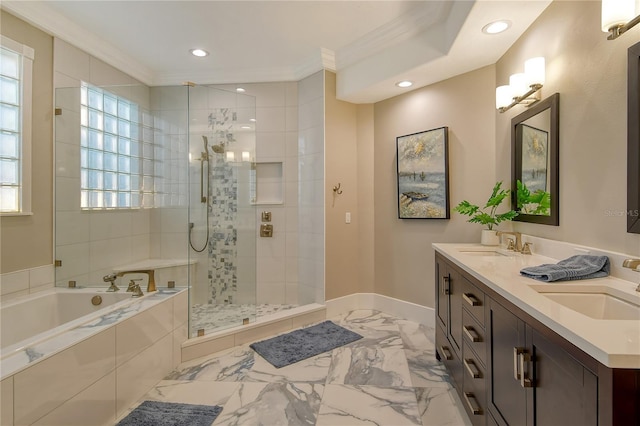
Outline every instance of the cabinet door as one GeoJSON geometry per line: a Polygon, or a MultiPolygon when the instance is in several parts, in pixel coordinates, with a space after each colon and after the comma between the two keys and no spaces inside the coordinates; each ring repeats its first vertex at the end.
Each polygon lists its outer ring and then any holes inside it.
{"type": "Polygon", "coordinates": [[[534,395],[535,424],[540,426],[571,425],[582,426],[597,425],[598,385],[596,376],[588,370],[579,362],[558,346],[551,342],[536,330],[528,328],[527,335],[531,342],[528,346],[532,348],[533,360],[534,386],[532,390],[534,395]]]}
{"type": "Polygon", "coordinates": [[[436,277],[436,295],[437,319],[442,327],[446,330],[448,335],[449,323],[449,272],[446,263],[441,258],[436,257],[435,269],[436,277]]]}
{"type": "Polygon", "coordinates": [[[497,422],[502,425],[527,425],[527,397],[526,388],[522,387],[518,375],[519,369],[519,359],[514,351],[525,346],[525,323],[509,311],[491,299],[489,306],[490,310],[488,331],[490,344],[488,367],[489,371],[489,388],[488,403],[491,411],[497,422]]]}
{"type": "Polygon", "coordinates": [[[449,334],[452,345],[457,352],[461,357],[462,347],[463,326],[462,309],[463,278],[462,275],[450,268],[449,273],[449,327],[449,334]]]}

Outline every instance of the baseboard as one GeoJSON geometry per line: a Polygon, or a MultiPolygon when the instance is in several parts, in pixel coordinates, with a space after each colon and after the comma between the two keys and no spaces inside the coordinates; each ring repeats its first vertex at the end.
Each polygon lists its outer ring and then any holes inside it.
{"type": "Polygon", "coordinates": [[[331,318],[354,310],[363,309],[368,309],[377,310],[393,316],[433,327],[435,326],[435,309],[394,298],[374,293],[357,293],[325,301],[327,318],[331,318]]]}

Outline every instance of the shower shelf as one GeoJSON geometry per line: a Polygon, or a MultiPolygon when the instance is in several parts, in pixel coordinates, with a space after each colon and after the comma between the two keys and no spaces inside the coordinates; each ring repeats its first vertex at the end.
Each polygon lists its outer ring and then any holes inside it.
{"type": "Polygon", "coordinates": [[[193,259],[146,259],[143,260],[124,265],[119,265],[113,268],[113,271],[117,273],[119,272],[133,270],[141,270],[154,269],[152,270],[191,265],[197,263],[197,260],[193,259]]]}

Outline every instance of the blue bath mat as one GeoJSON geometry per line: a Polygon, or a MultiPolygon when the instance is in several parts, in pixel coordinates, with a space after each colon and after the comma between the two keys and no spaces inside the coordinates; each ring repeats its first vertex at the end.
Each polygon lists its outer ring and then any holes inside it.
{"type": "Polygon", "coordinates": [[[128,415],[116,425],[119,426],[180,426],[184,425],[195,426],[210,426],[220,413],[223,407],[217,406],[198,405],[153,401],[144,401],[128,415]]]}
{"type": "Polygon", "coordinates": [[[362,336],[335,324],[329,320],[307,328],[299,329],[283,335],[251,344],[250,347],[276,368],[280,368],[331,350],[362,338],[362,336]]]}

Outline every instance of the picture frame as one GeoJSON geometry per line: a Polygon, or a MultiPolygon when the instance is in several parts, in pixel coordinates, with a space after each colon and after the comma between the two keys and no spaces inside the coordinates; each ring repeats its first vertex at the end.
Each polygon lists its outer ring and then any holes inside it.
{"type": "Polygon", "coordinates": [[[399,219],[450,219],[450,213],[448,153],[448,126],[438,128],[402,136],[396,137],[397,161],[398,215],[399,219]]]}

